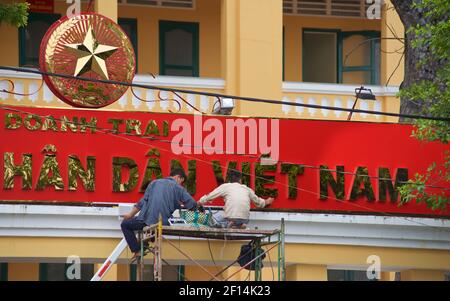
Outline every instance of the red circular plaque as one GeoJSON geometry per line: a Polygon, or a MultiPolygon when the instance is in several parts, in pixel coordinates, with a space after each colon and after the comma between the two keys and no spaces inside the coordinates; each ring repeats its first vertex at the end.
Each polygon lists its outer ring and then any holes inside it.
{"type": "MultiPolygon", "coordinates": [[[[135,74],[135,56],[132,44],[127,36],[120,26],[110,19],[102,15],[94,13],[84,13],[70,18],[64,17],[53,24],[46,33],[41,43],[40,50],[40,67],[42,71],[51,73],[88,78],[95,80],[107,80],[131,83],[135,74]]],[[[98,108],[106,106],[118,100],[127,90],[128,86],[82,80],[74,78],[67,78],[56,76],[44,76],[44,80],[50,89],[59,99],[72,106],[87,108],[98,108]]]]}

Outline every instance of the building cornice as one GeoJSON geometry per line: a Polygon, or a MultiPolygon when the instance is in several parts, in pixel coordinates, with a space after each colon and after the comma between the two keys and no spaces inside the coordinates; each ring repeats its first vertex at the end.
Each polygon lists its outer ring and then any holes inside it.
{"type": "MultiPolygon", "coordinates": [[[[450,250],[450,219],[407,217],[355,215],[312,213],[289,213],[252,211],[249,227],[257,227],[261,229],[275,229],[280,227],[280,221],[284,217],[286,229],[286,242],[294,244],[324,244],[408,248],[450,250]]],[[[120,216],[130,210],[131,204],[125,204],[115,207],[92,207],[70,206],[36,205],[0,205],[0,236],[9,237],[82,237],[121,238],[122,234],[120,230],[120,216]]]]}

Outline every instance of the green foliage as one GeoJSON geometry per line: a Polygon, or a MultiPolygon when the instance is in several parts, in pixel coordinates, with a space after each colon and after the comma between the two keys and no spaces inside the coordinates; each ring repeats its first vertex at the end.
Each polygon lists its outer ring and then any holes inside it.
{"type": "Polygon", "coordinates": [[[24,3],[4,4],[0,4],[0,24],[4,22],[5,23],[14,26],[19,27],[23,27],[27,25],[28,15],[29,3],[25,2],[24,3]]]}
{"type": "MultiPolygon", "coordinates": [[[[450,78],[450,21],[448,13],[450,9],[450,0],[423,0],[412,5],[417,13],[422,15],[421,22],[417,25],[408,29],[408,33],[412,33],[415,38],[411,42],[412,48],[426,48],[430,50],[429,55],[425,55],[417,61],[417,66],[433,68],[437,65],[436,76],[431,80],[427,80],[416,83],[405,89],[401,90],[400,97],[415,102],[424,104],[423,114],[441,117],[450,117],[450,93],[448,89],[450,78]]],[[[416,174],[414,180],[409,180],[407,184],[399,188],[402,197],[401,202],[403,204],[414,200],[418,203],[424,203],[433,210],[445,210],[450,201],[449,197],[445,195],[445,190],[428,186],[434,183],[446,183],[450,180],[449,167],[450,158],[446,152],[444,164],[437,166],[435,162],[429,167],[425,175],[416,174]]],[[[450,123],[445,121],[418,120],[414,122],[415,127],[412,136],[422,141],[434,141],[448,144],[450,137],[450,123]]]]}

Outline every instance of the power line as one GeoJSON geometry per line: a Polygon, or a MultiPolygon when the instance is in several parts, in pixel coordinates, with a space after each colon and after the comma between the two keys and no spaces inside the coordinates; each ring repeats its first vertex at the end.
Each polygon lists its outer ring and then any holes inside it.
{"type": "MultiPolygon", "coordinates": [[[[121,135],[134,137],[138,137],[144,139],[148,139],[152,141],[156,141],[173,145],[181,145],[178,143],[176,143],[170,140],[158,138],[154,136],[145,137],[141,135],[123,132],[118,131],[80,123],[61,119],[62,118],[54,118],[54,120],[78,126],[84,126],[87,128],[94,129],[102,133],[106,134],[121,135]]],[[[347,171],[339,171],[334,169],[324,168],[320,166],[310,165],[305,164],[301,163],[296,163],[281,161],[281,163],[286,164],[299,165],[302,167],[312,169],[318,169],[322,171],[326,171],[335,172],[339,174],[353,175],[361,177],[367,177],[371,179],[375,179],[383,181],[392,181],[392,179],[355,173],[347,171]]],[[[246,154],[242,154],[230,153],[224,150],[219,150],[215,148],[212,148],[190,144],[182,144],[182,146],[186,146],[194,148],[210,149],[215,150],[217,154],[229,154],[238,156],[247,157],[253,159],[260,159],[262,156],[258,156],[246,154]]],[[[1,105],[0,104],[0,108],[11,111],[30,115],[34,117],[39,117],[43,119],[47,118],[49,116],[45,116],[28,112],[21,110],[1,105]]],[[[450,190],[450,187],[445,187],[425,184],[420,186],[445,190],[450,190]]],[[[398,184],[415,184],[405,181],[399,181],[398,184]]],[[[140,142],[130,139],[129,140],[137,143],[141,143],[140,142]]],[[[144,143],[140,144],[148,145],[144,143]]]]}
{"type": "MultiPolygon", "coordinates": [[[[354,202],[347,202],[350,206],[357,207],[364,210],[375,213],[381,214],[386,216],[395,217],[401,218],[410,222],[436,229],[440,231],[450,232],[449,230],[443,229],[439,227],[434,226],[402,216],[397,216],[393,214],[378,210],[362,205],[357,204],[354,202]]],[[[345,201],[334,197],[322,195],[319,191],[319,193],[305,189],[297,187],[293,187],[287,184],[274,180],[272,184],[278,184],[287,188],[293,188],[297,190],[297,191],[301,191],[318,196],[319,198],[323,196],[341,203],[345,203],[345,201]]],[[[154,145],[134,140],[124,136],[120,135],[112,135],[115,137],[132,142],[143,145],[149,147],[155,147],[154,145]]],[[[209,165],[212,165],[213,163],[209,161],[194,157],[189,155],[183,154],[182,156],[186,158],[195,159],[202,163],[209,165]]],[[[163,148],[158,148],[164,151],[171,153],[171,151],[163,148]]],[[[110,134],[111,130],[103,132],[106,134],[110,134]]],[[[257,176],[254,177],[257,178],[264,179],[264,178],[257,176]]],[[[227,168],[224,166],[220,165],[221,168],[227,168]]],[[[0,105],[3,108],[8,108],[3,106],[0,105]]],[[[23,111],[21,112],[28,113],[23,111]]]]}
{"type": "MultiPolygon", "coordinates": [[[[263,103],[292,106],[339,111],[351,112],[394,117],[399,117],[413,119],[423,119],[450,122],[450,118],[446,117],[440,117],[420,115],[403,114],[395,113],[374,111],[326,106],[300,103],[258,98],[238,96],[222,94],[210,92],[202,92],[190,90],[163,87],[151,85],[137,84],[130,83],[110,80],[94,79],[83,77],[79,77],[68,75],[49,72],[45,72],[37,70],[32,70],[24,68],[0,66],[0,70],[6,70],[20,72],[30,73],[48,76],[52,76],[70,79],[75,79],[79,80],[106,84],[121,85],[130,87],[134,87],[153,90],[160,90],[162,91],[201,95],[219,98],[230,98],[243,101],[263,103]]],[[[9,92],[4,90],[3,90],[3,92],[9,92]]]]}

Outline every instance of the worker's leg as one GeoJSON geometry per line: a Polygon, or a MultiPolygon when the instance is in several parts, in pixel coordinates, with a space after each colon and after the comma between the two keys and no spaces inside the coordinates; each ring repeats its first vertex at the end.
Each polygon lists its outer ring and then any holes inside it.
{"type": "Polygon", "coordinates": [[[232,228],[245,229],[247,224],[248,224],[249,220],[247,219],[228,219],[229,223],[228,224],[228,228],[232,228]]]}
{"type": "Polygon", "coordinates": [[[228,222],[225,218],[223,212],[217,212],[213,214],[213,218],[214,222],[213,221],[213,226],[217,228],[226,228],[228,223],[228,222]]]}
{"type": "Polygon", "coordinates": [[[140,251],[140,246],[136,238],[135,233],[134,231],[141,230],[147,225],[144,222],[140,221],[135,218],[133,218],[128,220],[124,220],[121,224],[121,228],[125,238],[131,251],[135,253],[140,251]]]}

